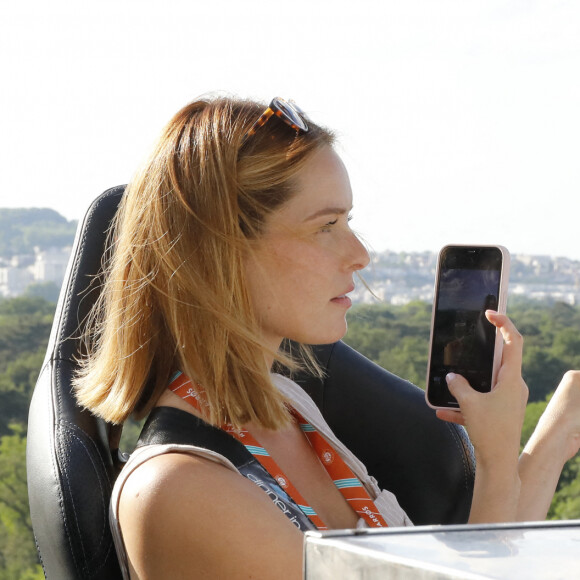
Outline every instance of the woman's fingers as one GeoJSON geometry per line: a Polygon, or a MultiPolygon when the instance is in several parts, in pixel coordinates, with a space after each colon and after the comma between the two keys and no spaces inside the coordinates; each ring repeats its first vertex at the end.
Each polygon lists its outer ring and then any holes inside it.
{"type": "Polygon", "coordinates": [[[501,332],[504,342],[502,362],[494,389],[490,392],[482,393],[472,388],[468,381],[459,374],[449,373],[446,378],[449,390],[460,406],[460,411],[448,410],[438,410],[437,415],[440,419],[465,426],[468,431],[480,463],[487,466],[513,464],[517,459],[519,452],[521,431],[527,398],[527,388],[521,376],[521,368],[523,340],[515,326],[507,316],[488,310],[486,314],[489,321],[501,332]]]}
{"type": "Polygon", "coordinates": [[[468,381],[462,376],[454,373],[447,373],[446,380],[450,392],[455,397],[461,408],[466,398],[477,392],[470,386],[468,381]]]}
{"type": "Polygon", "coordinates": [[[436,416],[440,419],[449,422],[465,426],[465,420],[461,412],[449,409],[436,409],[436,416]]]}
{"type": "Polygon", "coordinates": [[[523,344],[523,338],[511,320],[506,315],[500,314],[494,311],[488,310],[485,315],[491,323],[498,328],[502,335],[504,342],[502,358],[502,365],[500,371],[505,375],[509,373],[514,378],[521,375],[521,371],[523,344]]]}
{"type": "Polygon", "coordinates": [[[446,421],[463,425],[467,428],[478,458],[483,464],[492,465],[496,462],[506,460],[510,462],[517,457],[519,450],[521,430],[527,396],[527,388],[521,377],[522,338],[507,316],[489,313],[490,321],[499,328],[506,342],[504,353],[496,387],[490,392],[482,393],[472,388],[469,383],[463,376],[450,372],[446,377],[449,390],[460,405],[460,412],[449,410],[439,410],[436,416],[446,421]]]}
{"type": "MultiPolygon", "coordinates": [[[[456,399],[461,407],[465,404],[465,399],[475,392],[464,377],[450,372],[446,377],[447,384],[451,393],[456,399]]],[[[465,418],[460,410],[448,409],[439,409],[435,412],[438,418],[449,422],[462,425],[466,424],[465,418]]]]}

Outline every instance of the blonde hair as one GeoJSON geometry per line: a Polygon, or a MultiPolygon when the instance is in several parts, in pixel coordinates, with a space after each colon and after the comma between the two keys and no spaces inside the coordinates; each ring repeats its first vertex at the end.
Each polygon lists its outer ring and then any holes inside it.
{"type": "MultiPolygon", "coordinates": [[[[296,174],[312,154],[323,146],[332,145],[333,135],[309,121],[309,132],[297,133],[278,119],[272,119],[244,142],[244,136],[266,107],[257,103],[226,98],[193,101],[176,114],[164,130],[149,160],[128,186],[111,230],[104,286],[89,325],[89,355],[83,359],[75,381],[76,395],[80,404],[111,423],[124,422],[132,413],[141,417],[150,410],[178,368],[198,384],[208,405],[208,421],[217,425],[228,423],[238,427],[251,420],[267,428],[278,428],[287,422],[287,412],[282,398],[270,379],[264,356],[269,350],[262,340],[247,291],[244,258],[259,235],[267,215],[283,205],[293,194],[296,174]]],[[[277,360],[291,366],[293,361],[280,352],[275,354],[277,360]]]]}

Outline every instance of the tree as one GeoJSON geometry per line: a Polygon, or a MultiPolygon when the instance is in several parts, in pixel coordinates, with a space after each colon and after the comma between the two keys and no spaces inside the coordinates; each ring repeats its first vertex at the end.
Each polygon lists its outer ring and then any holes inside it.
{"type": "Polygon", "coordinates": [[[580,457],[576,457],[567,463],[561,478],[548,515],[549,519],[576,519],[580,518],[580,457]]]}
{"type": "Polygon", "coordinates": [[[424,386],[426,369],[430,319],[430,305],[422,302],[412,302],[404,306],[376,305],[360,305],[353,308],[348,318],[348,332],[345,338],[345,342],[363,354],[368,358],[392,372],[422,387],[424,386]]]}
{"type": "Polygon", "coordinates": [[[378,360],[379,365],[402,377],[416,385],[424,389],[426,377],[426,371],[428,360],[427,349],[428,351],[428,342],[424,337],[418,336],[405,336],[400,340],[396,346],[391,349],[383,351],[378,360]]]}
{"type": "Polygon", "coordinates": [[[71,244],[74,239],[77,221],[69,221],[52,209],[40,208],[22,209],[0,208],[0,256],[9,257],[19,254],[31,254],[36,245],[42,248],[55,247],[63,247],[71,244]]]}
{"type": "Polygon", "coordinates": [[[26,477],[25,456],[26,440],[22,433],[22,428],[18,426],[12,426],[13,435],[6,435],[0,438],[0,580],[13,580],[19,578],[44,578],[38,562],[38,558],[35,546],[29,512],[26,477]]]}
{"type": "Polygon", "coordinates": [[[29,401],[43,361],[53,316],[54,305],[40,298],[21,297],[13,299],[0,301],[0,580],[41,580],[44,576],[38,562],[29,514],[25,460],[25,433],[29,401]]]}
{"type": "Polygon", "coordinates": [[[0,436],[10,433],[9,425],[14,422],[25,426],[30,399],[43,361],[45,348],[41,347],[36,353],[29,354],[25,353],[12,362],[6,364],[4,371],[0,376],[0,436]]]}
{"type": "Polygon", "coordinates": [[[36,352],[40,349],[45,349],[51,329],[54,312],[54,305],[40,298],[20,297],[0,302],[0,374],[5,369],[5,365],[17,359],[24,353],[36,352]]]}
{"type": "Polygon", "coordinates": [[[60,291],[60,287],[53,282],[49,281],[50,282],[41,282],[30,284],[26,289],[23,296],[32,297],[40,297],[47,301],[56,303],[58,299],[60,291]]]}
{"type": "MultiPolygon", "coordinates": [[[[522,434],[522,446],[527,442],[548,402],[550,397],[565,371],[571,368],[580,368],[580,308],[558,303],[552,306],[535,302],[524,302],[520,301],[508,312],[525,338],[523,365],[523,375],[530,389],[530,402],[527,407],[522,434]]],[[[400,307],[385,305],[356,305],[349,314],[349,329],[345,341],[375,362],[394,373],[422,387],[424,383],[427,361],[427,349],[430,321],[430,305],[416,302],[400,307]]],[[[557,519],[580,518],[580,456],[568,462],[564,468],[550,512],[549,517],[557,519]]]]}
{"type": "Polygon", "coordinates": [[[562,360],[569,361],[572,368],[580,368],[580,328],[564,328],[554,337],[554,341],[552,351],[555,356],[562,360]]]}
{"type": "Polygon", "coordinates": [[[525,346],[523,355],[522,372],[523,377],[529,388],[529,398],[530,402],[542,400],[554,390],[559,383],[564,373],[571,368],[566,361],[554,356],[549,349],[535,346],[525,346]]]}
{"type": "Polygon", "coordinates": [[[7,426],[15,421],[25,426],[29,401],[42,364],[53,318],[54,305],[40,298],[20,297],[8,300],[0,301],[0,436],[11,433],[7,426]]]}
{"type": "Polygon", "coordinates": [[[543,401],[534,402],[527,404],[521,438],[521,444],[522,448],[527,443],[535,428],[539,419],[547,406],[550,397],[543,401]]]}

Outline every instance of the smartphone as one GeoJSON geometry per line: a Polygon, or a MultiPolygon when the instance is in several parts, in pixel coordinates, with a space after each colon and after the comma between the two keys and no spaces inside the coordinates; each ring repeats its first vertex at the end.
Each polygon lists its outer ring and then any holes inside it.
{"type": "Polygon", "coordinates": [[[501,359],[503,340],[501,334],[485,317],[485,311],[489,309],[505,314],[506,308],[510,261],[509,251],[502,246],[449,245],[442,249],[438,259],[432,317],[426,390],[426,400],[428,405],[434,408],[459,408],[458,403],[449,391],[445,378],[450,372],[462,375],[476,391],[487,392],[494,386],[501,359]]]}

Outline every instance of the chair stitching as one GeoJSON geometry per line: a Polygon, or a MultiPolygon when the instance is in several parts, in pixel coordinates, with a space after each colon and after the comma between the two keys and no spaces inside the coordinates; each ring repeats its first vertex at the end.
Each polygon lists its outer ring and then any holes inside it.
{"type": "MultiPolygon", "coordinates": [[[[82,552],[84,557],[82,563],[79,563],[76,554],[72,541],[72,536],[68,521],[64,507],[64,496],[61,494],[59,486],[59,496],[60,500],[62,517],[67,533],[67,540],[69,545],[69,549],[77,570],[88,572],[86,567],[87,559],[82,541],[80,543],[82,552]]],[[[58,462],[57,460],[57,465],[62,465],[64,479],[69,485],[69,479],[66,461],[58,462]]],[[[63,395],[61,389],[57,389],[57,397],[59,404],[59,409],[58,416],[62,416],[62,401],[63,395]]],[[[71,426],[75,429],[83,433],[77,426],[72,423],[61,419],[58,423],[58,426],[66,425],[71,426]]],[[[72,507],[75,518],[75,527],[80,538],[80,531],[78,527],[78,518],[76,510],[73,502],[72,507]]],[[[59,364],[56,370],[58,380],[60,384],[62,371],[59,364]]],[[[101,532],[101,542],[104,535],[104,529],[101,532]]],[[[97,569],[98,570],[104,565],[104,561],[97,569]]],[[[81,439],[81,442],[84,446],[84,442],[81,439]]],[[[99,474],[98,469],[94,470],[99,474]]],[[[100,479],[98,484],[101,485],[100,479]]],[[[106,468],[103,463],[104,470],[106,468]]],[[[97,455],[100,459],[98,452],[97,455]]],[[[93,442],[93,446],[96,448],[93,442]]],[[[66,459],[66,455],[63,457],[66,459]]]]}
{"type": "MultiPolygon", "coordinates": [[[[72,556],[76,568],[78,571],[79,567],[72,541],[72,535],[69,527],[68,520],[64,505],[64,496],[61,489],[61,485],[57,485],[62,520],[65,528],[67,541],[69,545],[69,551],[72,556]]],[[[60,470],[60,462],[58,456],[59,448],[56,452],[51,454],[55,473],[59,476],[60,470]]],[[[60,417],[62,409],[62,393],[60,389],[57,389],[58,414],[56,415],[60,417]]],[[[60,382],[61,369],[60,371],[60,364],[56,369],[57,381],[60,382]]],[[[53,436],[56,440],[56,434],[53,429],[53,436]]],[[[60,422],[54,425],[58,429],[60,422]]],[[[53,444],[51,449],[55,449],[55,445],[53,444]]]]}
{"type": "MultiPolygon", "coordinates": [[[[73,266],[71,268],[71,273],[68,281],[77,279],[80,267],[81,256],[85,247],[89,228],[93,217],[94,211],[91,211],[90,215],[88,216],[84,227],[83,232],[78,244],[75,249],[74,262],[73,266]]],[[[59,332],[56,345],[57,355],[60,359],[62,356],[62,342],[66,337],[62,336],[63,325],[62,322],[68,320],[70,313],[70,308],[72,300],[71,292],[68,290],[75,286],[71,281],[69,289],[67,288],[66,300],[61,311],[59,323],[59,332]]]]}
{"type": "MultiPolygon", "coordinates": [[[[105,481],[98,469],[99,466],[106,470],[106,466],[102,461],[97,451],[97,456],[100,461],[96,464],[84,437],[79,437],[76,432],[85,433],[73,423],[63,420],[60,424],[69,427],[68,434],[84,447],[97,475],[101,493],[100,497],[103,497],[104,491],[103,481],[105,481]]],[[[101,502],[103,518],[103,525],[100,533],[99,546],[104,545],[105,533],[108,521],[107,509],[104,504],[101,502]]],[[[75,517],[75,521],[79,537],[81,536],[78,524],[78,518],[75,505],[71,501],[75,517]]],[[[86,554],[82,541],[81,546],[84,557],[85,566],[84,571],[89,572],[86,567],[89,563],[89,559],[86,554]]],[[[89,442],[91,443],[94,450],[98,450],[93,441],[89,437],[89,442]]],[[[97,570],[101,569],[105,563],[104,558],[97,570]]],[[[107,552],[110,553],[110,543],[109,541],[107,552]]]]}
{"type": "Polygon", "coordinates": [[[466,491],[469,491],[469,476],[468,478],[469,470],[467,465],[465,448],[459,435],[455,427],[445,422],[446,427],[449,429],[452,434],[453,440],[461,452],[460,454],[463,466],[464,483],[466,491]]]}
{"type": "MultiPolygon", "coordinates": [[[[115,187],[106,191],[96,205],[92,208],[83,228],[83,232],[75,249],[74,264],[71,268],[69,279],[78,277],[80,259],[86,245],[89,227],[94,219],[94,215],[102,200],[118,193],[120,187],[115,187]]],[[[62,360],[67,360],[62,355],[61,343],[63,339],[62,334],[63,321],[67,320],[70,313],[71,299],[70,292],[67,291],[67,296],[59,313],[58,330],[55,337],[55,343],[51,356],[53,363],[62,360]]],[[[57,484],[57,492],[59,508],[61,513],[61,519],[65,532],[65,536],[75,567],[79,570],[79,565],[73,545],[71,532],[65,508],[65,502],[61,486],[57,484]]],[[[61,416],[63,406],[62,401],[63,395],[60,389],[51,389],[51,393],[56,392],[56,401],[52,399],[48,401],[50,406],[53,401],[58,407],[57,417],[61,416]]],[[[54,474],[59,480],[60,465],[58,449],[50,454],[54,474]]],[[[50,434],[52,439],[51,450],[56,450],[55,442],[57,438],[55,430],[65,421],[59,421],[54,423],[50,434]]],[[[54,364],[53,368],[59,385],[62,374],[60,365],[54,364]]],[[[111,553],[111,543],[108,544],[107,555],[111,553]]],[[[104,566],[104,560],[101,565],[98,570],[104,566]]],[[[101,534],[101,539],[104,535],[104,530],[101,534]]],[[[76,518],[76,511],[73,505],[74,512],[76,518]]],[[[66,475],[66,466],[64,470],[66,475]]]]}
{"type": "MultiPolygon", "coordinates": [[[[84,253],[87,241],[88,233],[94,220],[99,207],[105,199],[117,193],[119,188],[115,187],[108,190],[100,197],[98,201],[91,209],[90,213],[87,217],[83,229],[81,238],[75,248],[74,263],[71,269],[71,273],[68,279],[77,279],[80,268],[81,257],[84,253]]],[[[62,358],[61,344],[63,340],[67,338],[62,336],[62,321],[68,320],[70,314],[70,310],[72,299],[71,294],[67,289],[67,297],[61,310],[59,324],[59,331],[56,342],[57,358],[62,358]]],[[[71,288],[74,287],[74,284],[70,284],[71,288]]]]}

